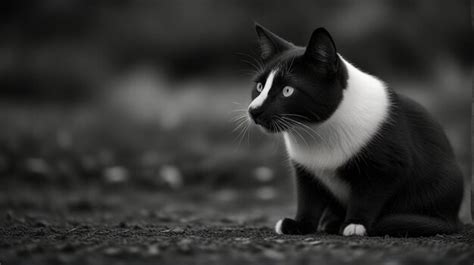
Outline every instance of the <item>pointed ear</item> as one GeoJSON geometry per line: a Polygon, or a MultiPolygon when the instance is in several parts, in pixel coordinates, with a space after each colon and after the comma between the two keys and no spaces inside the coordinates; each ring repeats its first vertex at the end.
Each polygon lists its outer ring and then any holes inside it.
{"type": "Polygon", "coordinates": [[[267,60],[284,51],[289,49],[295,45],[283,39],[257,23],[255,23],[255,26],[258,37],[259,47],[260,45],[261,56],[263,60],[267,60]]]}
{"type": "Polygon", "coordinates": [[[335,70],[337,65],[337,53],[335,44],[332,38],[327,30],[323,28],[318,28],[313,32],[310,40],[305,52],[305,57],[311,61],[317,63],[324,63],[328,65],[331,70],[335,70]]]}

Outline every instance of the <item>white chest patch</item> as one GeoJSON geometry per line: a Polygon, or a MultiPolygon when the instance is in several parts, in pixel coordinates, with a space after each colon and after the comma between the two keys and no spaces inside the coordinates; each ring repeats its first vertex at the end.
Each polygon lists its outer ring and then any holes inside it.
{"type": "Polygon", "coordinates": [[[297,132],[285,132],[284,136],[286,148],[290,158],[298,163],[314,174],[342,203],[347,203],[350,196],[350,186],[336,175],[337,169],[343,165],[366,145],[376,134],[382,123],[387,119],[390,102],[388,93],[383,82],[374,77],[359,70],[341,58],[348,69],[348,84],[344,92],[343,100],[330,118],[322,123],[308,128],[294,128],[297,132]]]}

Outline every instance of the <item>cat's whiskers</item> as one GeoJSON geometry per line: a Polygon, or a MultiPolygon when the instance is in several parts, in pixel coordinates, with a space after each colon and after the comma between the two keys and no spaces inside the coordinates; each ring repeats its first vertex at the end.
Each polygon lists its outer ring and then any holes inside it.
{"type": "Polygon", "coordinates": [[[290,62],[288,63],[286,63],[285,68],[285,74],[290,74],[292,70],[293,63],[295,58],[292,58],[290,62]]]}
{"type": "Polygon", "coordinates": [[[305,145],[309,147],[309,145],[308,143],[301,133],[296,130],[292,125],[289,120],[284,119],[284,117],[279,117],[280,122],[286,127],[287,127],[287,131],[290,133],[292,132],[303,141],[305,145]]]}
{"type": "MultiPolygon", "coordinates": [[[[294,133],[290,125],[288,124],[277,116],[275,118],[274,116],[275,123],[277,126],[278,131],[280,131],[281,132],[286,130],[288,133],[292,134],[294,133]]],[[[295,141],[297,144],[299,143],[298,138],[299,137],[298,134],[295,133],[295,141]]]]}
{"type": "Polygon", "coordinates": [[[261,68],[257,65],[250,61],[243,59],[240,60],[245,63],[246,63],[253,68],[253,71],[254,69],[256,73],[257,72],[262,71],[262,68],[261,68]]]}
{"type": "MultiPolygon", "coordinates": [[[[304,124],[293,119],[289,118],[285,116],[284,116],[281,118],[287,121],[293,125],[294,125],[300,128],[315,140],[314,137],[313,132],[316,136],[320,137],[320,135],[314,130],[308,126],[304,124]]],[[[301,115],[296,115],[299,116],[301,115]]],[[[284,113],[283,115],[285,115],[284,113]]]]}
{"type": "Polygon", "coordinates": [[[256,56],[254,56],[244,53],[236,53],[237,55],[244,56],[250,59],[251,60],[248,60],[244,58],[241,59],[241,61],[247,64],[252,67],[254,71],[253,72],[254,75],[258,73],[263,72],[264,66],[263,62],[256,58],[256,56]]]}
{"type": "Polygon", "coordinates": [[[242,128],[244,126],[245,126],[246,123],[248,123],[248,121],[244,119],[240,120],[242,121],[239,121],[235,128],[234,127],[233,132],[235,132],[242,128]]]}
{"type": "Polygon", "coordinates": [[[305,107],[306,112],[307,111],[315,117],[316,119],[321,120],[320,116],[315,113],[311,110],[305,107]]]}
{"type": "Polygon", "coordinates": [[[245,136],[247,133],[250,126],[250,122],[244,122],[245,126],[242,127],[242,129],[238,135],[237,138],[239,141],[238,146],[240,147],[242,142],[245,137],[245,136]]]}
{"type": "Polygon", "coordinates": [[[279,131],[285,131],[285,130],[290,134],[294,135],[295,137],[295,141],[297,144],[299,143],[298,138],[300,138],[302,139],[301,135],[294,131],[294,130],[290,124],[282,119],[281,117],[277,116],[275,118],[279,125],[279,131]]]}
{"type": "MultiPolygon", "coordinates": [[[[235,127],[232,132],[235,133],[237,132],[236,140],[238,141],[238,147],[240,147],[242,143],[243,140],[249,132],[249,128],[251,124],[250,117],[249,117],[247,108],[240,108],[230,111],[233,113],[235,113],[235,117],[231,118],[230,121],[236,124],[235,127]]],[[[236,102],[232,102],[233,104],[238,105],[243,105],[240,103],[236,102]]]]}
{"type": "Polygon", "coordinates": [[[306,117],[300,115],[294,114],[281,114],[284,115],[282,118],[299,129],[300,129],[313,139],[313,141],[317,142],[321,142],[325,145],[327,143],[327,139],[326,139],[320,135],[317,131],[307,125],[303,123],[287,117],[285,116],[299,116],[303,117],[307,119],[306,117]],[[316,135],[317,139],[315,137],[316,135]]]}
{"type": "Polygon", "coordinates": [[[308,130],[313,133],[317,136],[322,139],[321,135],[314,129],[307,125],[294,119],[290,118],[288,118],[288,116],[292,116],[299,117],[309,120],[308,118],[301,115],[293,114],[282,114],[283,118],[289,121],[294,123],[300,127],[305,128],[305,130],[308,130]]]}
{"type": "Polygon", "coordinates": [[[238,122],[243,119],[247,119],[248,118],[246,114],[242,114],[238,115],[230,120],[232,121],[230,122],[238,122]]]}

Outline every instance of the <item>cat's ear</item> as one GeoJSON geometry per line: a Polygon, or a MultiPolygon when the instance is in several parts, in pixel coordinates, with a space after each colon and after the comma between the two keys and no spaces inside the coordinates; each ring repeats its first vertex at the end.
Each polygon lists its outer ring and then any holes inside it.
{"type": "Polygon", "coordinates": [[[257,23],[255,23],[255,26],[258,38],[258,42],[260,47],[261,57],[263,60],[267,60],[282,52],[287,50],[294,46],[293,44],[283,39],[257,23]]]}
{"type": "Polygon", "coordinates": [[[327,30],[323,28],[318,28],[313,32],[310,40],[305,52],[305,57],[312,62],[319,63],[323,63],[327,65],[330,70],[335,70],[337,65],[337,52],[335,44],[332,38],[327,30]]]}

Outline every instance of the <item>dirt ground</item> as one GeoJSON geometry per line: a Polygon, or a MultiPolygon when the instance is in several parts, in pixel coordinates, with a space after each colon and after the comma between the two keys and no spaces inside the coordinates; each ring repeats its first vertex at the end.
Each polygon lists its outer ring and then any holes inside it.
{"type": "Polygon", "coordinates": [[[231,264],[414,264],[474,264],[474,226],[466,226],[462,233],[446,236],[441,235],[425,238],[347,237],[319,234],[300,236],[276,235],[273,230],[273,225],[280,217],[292,215],[292,201],[284,199],[265,201],[255,199],[246,191],[238,192],[235,199],[223,199],[222,192],[204,192],[200,189],[175,192],[170,191],[164,192],[140,191],[128,188],[102,190],[91,188],[79,190],[20,188],[4,188],[0,196],[0,261],[2,265],[19,264],[231,264]]]}

